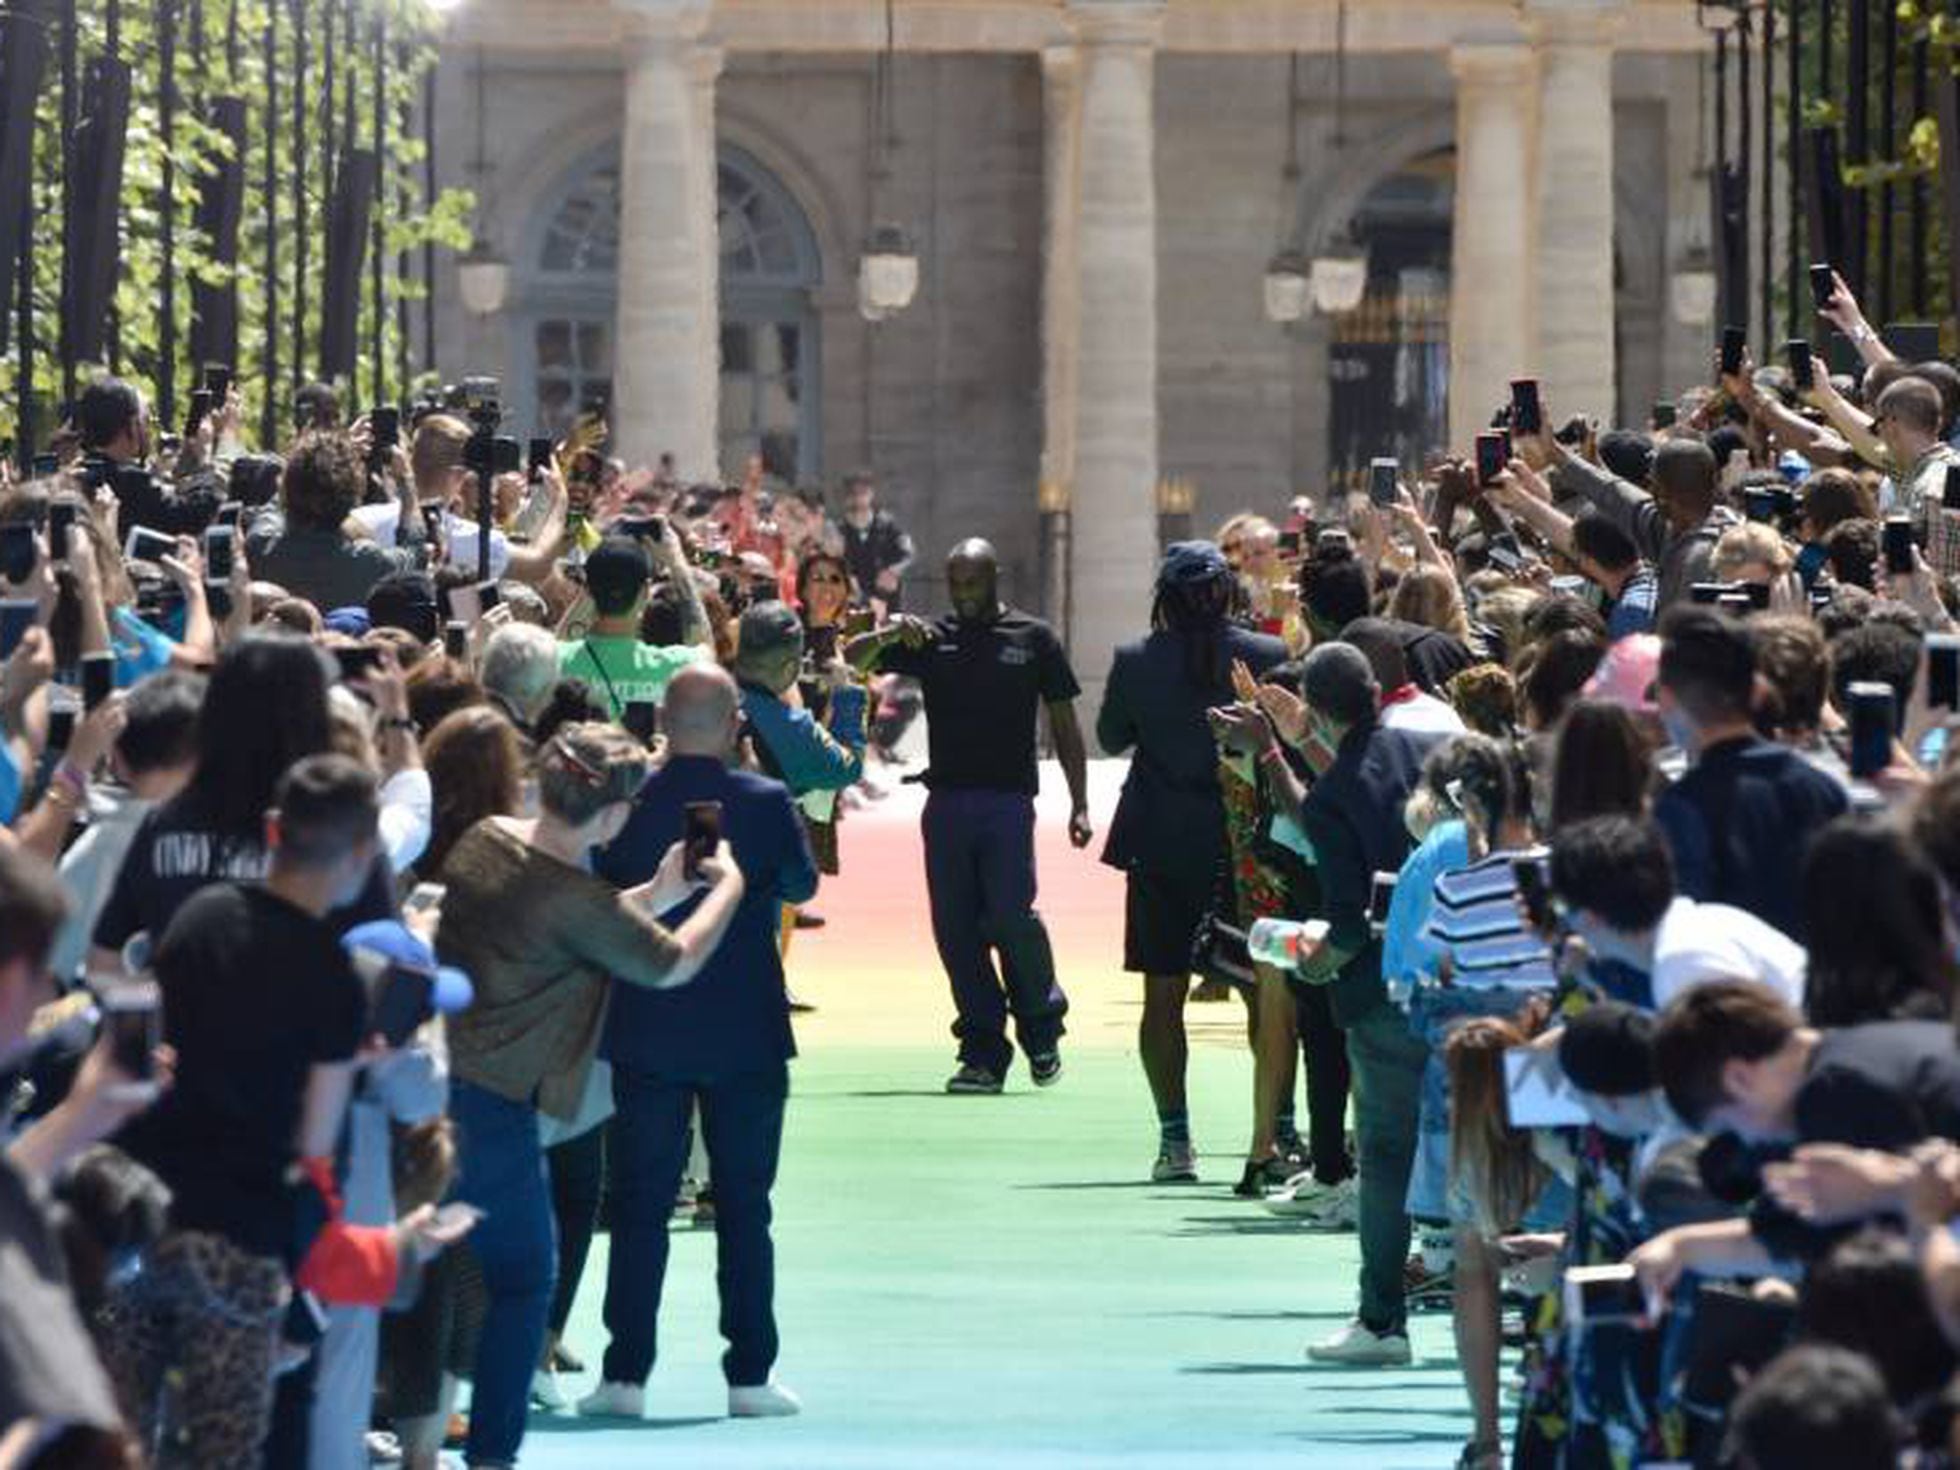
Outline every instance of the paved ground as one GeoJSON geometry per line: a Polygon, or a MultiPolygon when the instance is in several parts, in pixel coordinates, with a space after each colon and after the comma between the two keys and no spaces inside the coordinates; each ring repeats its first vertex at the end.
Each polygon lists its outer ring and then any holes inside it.
{"type": "MultiPolygon", "coordinates": [[[[1394,1470],[1449,1466],[1468,1429],[1444,1317],[1418,1321],[1415,1369],[1356,1373],[1310,1369],[1301,1346],[1347,1319],[1355,1264],[1353,1236],[1307,1236],[1230,1197],[1248,1124],[1250,1074],[1238,1005],[1194,1007],[1193,1118],[1207,1181],[1194,1189],[1145,1184],[1155,1137],[1134,1052],[1135,988],[1118,973],[1121,881],[1063,840],[1058,781],[1050,771],[1043,826],[1043,904],[1075,1004],[1065,1082],[1038,1094],[1018,1075],[1002,1099],[947,1099],[938,1090],[951,1065],[947,1005],[926,921],[912,787],[846,822],[843,878],[825,887],[826,930],[798,937],[792,981],[821,1010],[803,1025],[777,1216],[783,1378],[805,1395],[809,1412],[794,1421],[734,1424],[723,1420],[710,1233],[688,1231],[675,1243],[647,1425],[598,1427],[567,1417],[535,1416],[523,1463],[546,1470],[600,1470],[654,1462],[687,1467],[859,1467],[1292,1464],[1394,1470]]],[[[569,1339],[596,1365],[604,1240],[587,1274],[569,1339]]],[[[1096,817],[1106,823],[1114,771],[1098,768],[1096,817]]]]}

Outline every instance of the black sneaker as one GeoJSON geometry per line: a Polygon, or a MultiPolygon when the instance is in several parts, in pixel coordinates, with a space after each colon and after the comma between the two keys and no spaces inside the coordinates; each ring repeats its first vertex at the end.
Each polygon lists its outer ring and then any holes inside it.
{"type": "Polygon", "coordinates": [[[1032,1082],[1038,1087],[1050,1087],[1060,1080],[1063,1069],[1062,1061],[1058,1050],[1029,1056],[1028,1060],[1032,1082]]]}
{"type": "Polygon", "coordinates": [[[1000,1075],[988,1069],[971,1064],[962,1064],[953,1076],[947,1081],[945,1089],[948,1094],[959,1095],[999,1095],[1003,1089],[1003,1080],[1000,1075]]]}

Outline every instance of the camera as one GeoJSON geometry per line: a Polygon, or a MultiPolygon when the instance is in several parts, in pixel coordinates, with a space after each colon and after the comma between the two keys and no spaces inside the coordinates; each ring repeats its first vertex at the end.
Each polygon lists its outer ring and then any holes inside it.
{"type": "Polygon", "coordinates": [[[453,406],[467,416],[480,432],[487,430],[493,433],[502,423],[501,386],[499,379],[489,376],[473,376],[460,379],[449,395],[453,406]]]}
{"type": "Polygon", "coordinates": [[[493,478],[518,471],[521,466],[522,448],[514,438],[479,429],[466,443],[464,451],[464,462],[467,468],[479,475],[493,478]]]}

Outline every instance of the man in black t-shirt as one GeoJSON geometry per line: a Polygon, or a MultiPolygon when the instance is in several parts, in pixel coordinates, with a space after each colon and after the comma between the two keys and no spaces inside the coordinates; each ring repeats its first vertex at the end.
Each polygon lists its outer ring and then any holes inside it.
{"type": "Polygon", "coordinates": [[[1059,1043],[1068,1002],[1055,977],[1051,945],[1035,909],[1034,800],[1038,787],[1036,715],[1043,706],[1071,794],[1070,840],[1078,849],[1090,842],[1085,747],[1072,704],[1080,689],[1057,637],[1046,623],[999,603],[997,556],[987,541],[963,541],[946,561],[952,614],[930,623],[908,616],[853,642],[846,654],[857,666],[913,676],[923,685],[929,742],[928,798],[922,822],[935,937],[954,992],[960,1065],[946,1090],[964,1094],[999,1094],[1012,1055],[1005,1024],[1011,1008],[1017,1037],[1037,1086],[1051,1085],[1061,1074],[1059,1043]]]}
{"type": "Polygon", "coordinates": [[[869,473],[861,470],[845,481],[843,510],[835,525],[846,564],[857,587],[858,596],[865,601],[882,603],[888,612],[896,613],[900,606],[902,579],[915,554],[912,540],[891,515],[877,505],[874,480],[869,473]]]}

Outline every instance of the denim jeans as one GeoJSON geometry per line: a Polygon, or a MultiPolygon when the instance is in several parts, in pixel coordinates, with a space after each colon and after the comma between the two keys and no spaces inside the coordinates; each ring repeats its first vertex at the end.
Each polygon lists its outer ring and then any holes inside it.
{"type": "Polygon", "coordinates": [[[459,1172],[454,1196],[486,1212],[468,1239],[479,1264],[488,1298],[473,1378],[467,1458],[470,1464],[515,1465],[524,1434],[532,1376],[542,1348],[556,1274],[555,1226],[536,1110],[527,1102],[513,1102],[463,1080],[451,1079],[449,1111],[458,1135],[459,1172]]]}
{"type": "Polygon", "coordinates": [[[934,937],[953,992],[957,1018],[953,1029],[962,1062],[1004,1075],[1014,1053],[1006,1038],[1006,1021],[1011,1007],[1021,1050],[1030,1057],[1054,1050],[1062,1031],[1068,1002],[1057,980],[1049,936],[1035,908],[1034,799],[1021,793],[947,788],[930,793],[921,818],[934,937]]]}
{"type": "Polygon", "coordinates": [[[1406,1331],[1404,1272],[1412,1232],[1405,1202],[1416,1145],[1425,1045],[1411,1032],[1406,1015],[1385,1002],[1345,1027],[1354,1091],[1359,1181],[1358,1230],[1361,1255],[1359,1318],[1373,1332],[1406,1331]]]}
{"type": "Polygon", "coordinates": [[[717,1238],[721,1333],[729,1345],[722,1364],[730,1387],[766,1384],[779,1347],[773,1308],[774,1273],[770,1194],[777,1171],[788,1090],[787,1067],[711,1079],[688,1079],[643,1072],[616,1062],[613,1075],[616,1107],[608,1149],[612,1232],[604,1313],[609,1339],[602,1372],[605,1380],[642,1385],[655,1365],[657,1319],[668,1257],[669,1220],[687,1158],[692,1108],[698,1099],[703,1135],[711,1162],[717,1238]]]}

